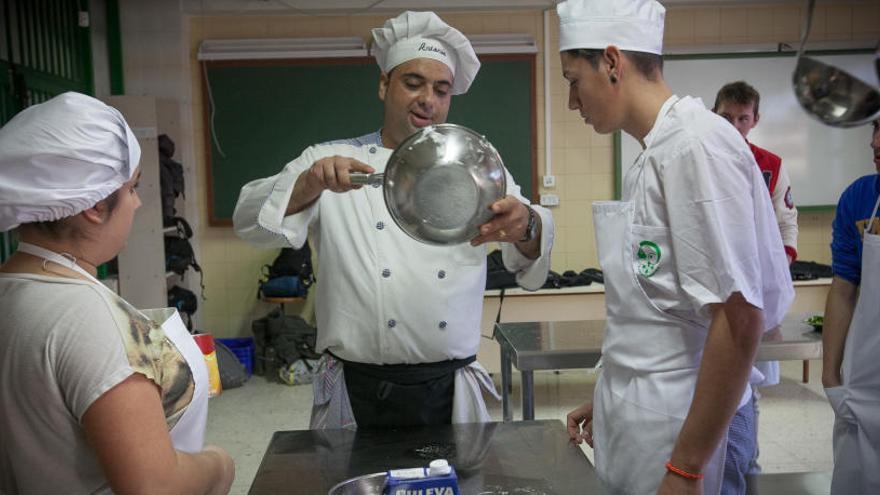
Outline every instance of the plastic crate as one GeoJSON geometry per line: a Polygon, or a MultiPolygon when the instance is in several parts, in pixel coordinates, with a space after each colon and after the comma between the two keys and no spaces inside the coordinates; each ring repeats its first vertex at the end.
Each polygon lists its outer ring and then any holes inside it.
{"type": "Polygon", "coordinates": [[[255,346],[253,337],[245,337],[243,338],[221,338],[216,340],[227,346],[236,356],[245,368],[245,369],[249,378],[253,373],[254,348],[255,346]]]}

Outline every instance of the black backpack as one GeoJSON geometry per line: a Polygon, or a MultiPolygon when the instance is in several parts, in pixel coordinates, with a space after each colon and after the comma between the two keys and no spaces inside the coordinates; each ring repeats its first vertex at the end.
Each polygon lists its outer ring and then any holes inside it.
{"type": "Polygon", "coordinates": [[[176,213],[176,209],[174,208],[175,200],[178,196],[183,196],[185,192],[184,171],[182,165],[178,162],[172,159],[175,149],[175,144],[167,135],[163,134],[158,137],[160,160],[160,189],[163,219],[163,225],[168,226],[173,225],[176,213]]]}
{"type": "Polygon", "coordinates": [[[252,329],[254,336],[256,351],[255,373],[273,376],[278,368],[289,366],[299,359],[317,359],[321,357],[316,351],[317,328],[311,326],[299,316],[285,315],[277,308],[264,317],[252,321],[252,329]]]}
{"type": "Polygon", "coordinates": [[[503,263],[502,254],[501,250],[496,249],[487,255],[487,273],[485,290],[509,288],[517,287],[516,274],[507,271],[503,263]]]}
{"type": "Polygon", "coordinates": [[[271,279],[284,276],[295,276],[299,277],[302,284],[307,287],[315,280],[311,260],[311,250],[308,242],[305,242],[301,249],[286,248],[282,248],[280,252],[271,265],[265,265],[264,270],[264,274],[267,279],[271,279]]]}
{"type": "Polygon", "coordinates": [[[195,254],[189,239],[192,235],[192,230],[188,223],[183,219],[178,217],[173,217],[172,224],[177,224],[177,236],[165,235],[164,242],[166,270],[171,271],[183,277],[188,268],[192,267],[196,272],[200,274],[200,284],[202,292],[202,299],[205,299],[204,294],[205,289],[202,270],[195,258],[195,254]]]}
{"type": "Polygon", "coordinates": [[[197,297],[193,292],[176,285],[167,291],[168,305],[178,310],[188,329],[192,332],[192,315],[197,311],[198,305],[197,297]]]}

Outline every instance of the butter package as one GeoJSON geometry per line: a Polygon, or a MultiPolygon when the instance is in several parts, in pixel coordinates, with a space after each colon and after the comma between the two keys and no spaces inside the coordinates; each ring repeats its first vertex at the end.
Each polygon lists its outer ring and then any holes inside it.
{"type": "Polygon", "coordinates": [[[428,468],[418,468],[390,470],[387,473],[384,495],[460,495],[457,478],[453,467],[444,459],[431,461],[428,468]]]}

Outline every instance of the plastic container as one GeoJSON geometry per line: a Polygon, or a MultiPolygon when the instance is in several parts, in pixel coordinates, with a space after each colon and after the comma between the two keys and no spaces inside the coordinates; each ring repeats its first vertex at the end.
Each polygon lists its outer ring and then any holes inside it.
{"type": "Polygon", "coordinates": [[[253,337],[246,337],[242,338],[220,338],[215,340],[222,343],[232,351],[245,368],[245,369],[249,378],[253,374],[254,354],[255,343],[253,337]]]}
{"type": "Polygon", "coordinates": [[[219,369],[216,356],[214,339],[212,335],[208,333],[202,333],[193,335],[194,340],[200,349],[204,357],[208,372],[209,380],[209,397],[214,397],[218,395],[222,392],[222,386],[220,378],[219,369]]]}

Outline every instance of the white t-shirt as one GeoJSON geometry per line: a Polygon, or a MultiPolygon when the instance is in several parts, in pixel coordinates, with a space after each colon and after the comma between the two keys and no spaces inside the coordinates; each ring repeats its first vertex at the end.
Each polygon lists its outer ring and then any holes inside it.
{"type": "Polygon", "coordinates": [[[191,401],[194,385],[188,366],[180,366],[183,358],[159,327],[110,291],[89,281],[27,274],[0,274],[0,375],[0,493],[89,493],[109,491],[106,478],[81,425],[83,415],[97,398],[137,371],[159,384],[170,430],[191,401]]]}

